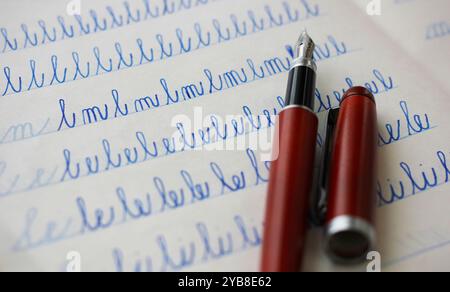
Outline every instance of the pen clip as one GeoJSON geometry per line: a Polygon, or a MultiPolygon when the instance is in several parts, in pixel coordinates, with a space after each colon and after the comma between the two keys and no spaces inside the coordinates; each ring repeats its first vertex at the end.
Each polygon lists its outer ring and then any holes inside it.
{"type": "Polygon", "coordinates": [[[311,215],[312,225],[321,226],[325,223],[327,208],[328,198],[328,190],[329,176],[334,143],[335,132],[340,109],[336,108],[329,110],[327,117],[326,137],[322,153],[318,178],[318,181],[315,192],[313,193],[311,207],[311,215]]]}

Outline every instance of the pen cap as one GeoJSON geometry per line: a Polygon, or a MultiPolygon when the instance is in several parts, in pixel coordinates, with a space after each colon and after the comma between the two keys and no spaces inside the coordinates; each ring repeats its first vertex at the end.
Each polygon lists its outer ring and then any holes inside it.
{"type": "Polygon", "coordinates": [[[326,220],[326,250],[334,261],[347,263],[356,262],[364,259],[374,246],[375,240],[375,233],[373,225],[373,217],[376,194],[376,163],[377,141],[377,123],[376,104],[373,94],[363,87],[353,87],[345,93],[341,103],[334,136],[333,150],[331,156],[328,187],[328,202],[326,220]]]}

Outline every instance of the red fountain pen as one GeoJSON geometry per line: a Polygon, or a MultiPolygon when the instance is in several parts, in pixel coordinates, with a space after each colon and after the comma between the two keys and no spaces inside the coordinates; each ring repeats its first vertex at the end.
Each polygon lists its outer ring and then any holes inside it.
{"type": "Polygon", "coordinates": [[[280,112],[274,142],[279,144],[274,146],[274,155],[270,172],[263,241],[261,272],[295,272],[300,270],[307,228],[309,205],[309,198],[312,192],[315,153],[318,130],[318,119],[314,111],[314,105],[316,77],[316,65],[313,59],[315,44],[306,32],[303,32],[296,45],[296,57],[290,70],[285,104],[285,108],[280,112]]]}

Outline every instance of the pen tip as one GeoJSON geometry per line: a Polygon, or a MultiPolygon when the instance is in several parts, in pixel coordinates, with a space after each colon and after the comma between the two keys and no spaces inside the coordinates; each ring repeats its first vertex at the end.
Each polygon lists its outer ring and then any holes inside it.
{"type": "Polygon", "coordinates": [[[313,42],[306,29],[304,29],[300,36],[298,40],[298,46],[308,43],[309,43],[313,42]]]}
{"type": "Polygon", "coordinates": [[[309,35],[306,29],[304,29],[299,38],[296,45],[297,51],[297,57],[313,58],[312,57],[312,55],[315,47],[315,43],[309,35]]]}

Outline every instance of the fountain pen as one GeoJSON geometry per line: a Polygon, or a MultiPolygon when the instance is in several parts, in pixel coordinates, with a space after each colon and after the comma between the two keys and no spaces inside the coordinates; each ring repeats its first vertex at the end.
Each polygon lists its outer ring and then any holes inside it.
{"type": "Polygon", "coordinates": [[[314,104],[317,68],[313,58],[315,46],[313,41],[305,30],[301,35],[295,47],[296,56],[290,70],[284,108],[278,116],[272,155],[264,225],[261,268],[261,272],[293,272],[300,271],[307,229],[310,196],[312,191],[315,154],[318,129],[318,119],[314,111],[314,104]]]}

